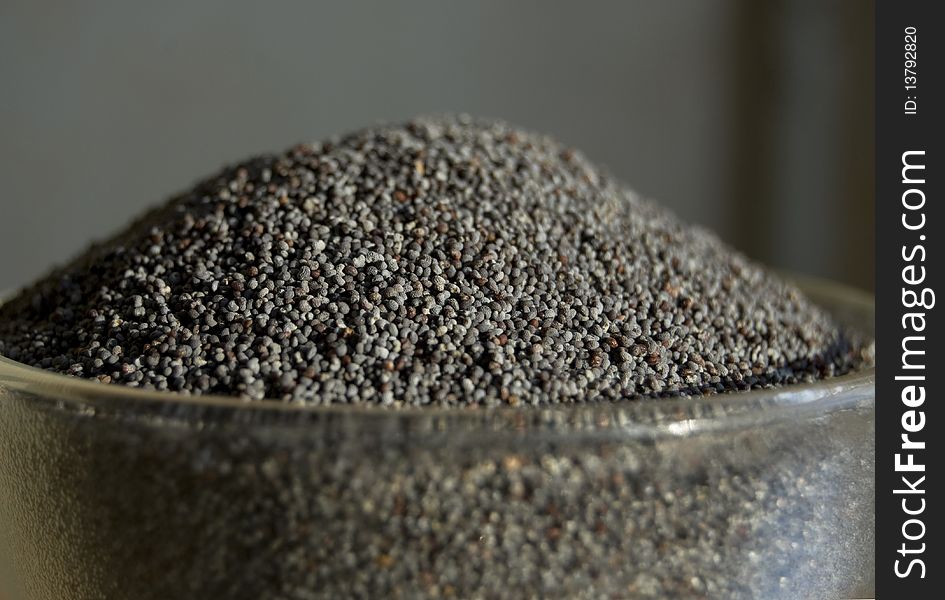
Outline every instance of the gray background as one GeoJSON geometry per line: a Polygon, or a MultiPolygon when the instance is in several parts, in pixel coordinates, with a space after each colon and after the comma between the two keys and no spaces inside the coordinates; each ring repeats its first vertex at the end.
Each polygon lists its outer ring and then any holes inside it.
{"type": "Polygon", "coordinates": [[[146,8],[119,2],[48,3],[2,2],[0,13],[0,290],[16,288],[122,225],[134,215],[232,161],[369,124],[431,112],[460,111],[501,118],[554,135],[583,150],[641,192],[663,201],[689,220],[709,226],[747,253],[778,267],[819,274],[871,289],[873,265],[872,124],[872,4],[855,1],[676,0],[660,2],[270,2],[165,2],[146,8]]]}

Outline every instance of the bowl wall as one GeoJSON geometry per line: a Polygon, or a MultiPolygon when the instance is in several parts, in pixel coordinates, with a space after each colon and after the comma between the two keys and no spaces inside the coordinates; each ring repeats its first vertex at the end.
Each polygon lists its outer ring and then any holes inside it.
{"type": "MultiPolygon", "coordinates": [[[[872,592],[874,504],[873,374],[871,370],[809,385],[696,399],[671,399],[550,409],[475,411],[296,408],[136,391],[53,375],[0,359],[0,554],[0,574],[10,599],[304,598],[370,597],[753,598],[856,597],[872,592]]],[[[806,292],[841,318],[872,333],[872,302],[837,286],[807,282],[806,292]]]]}

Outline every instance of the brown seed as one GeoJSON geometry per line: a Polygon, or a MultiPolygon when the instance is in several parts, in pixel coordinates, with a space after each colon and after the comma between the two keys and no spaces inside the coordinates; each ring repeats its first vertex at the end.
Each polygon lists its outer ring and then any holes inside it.
{"type": "Polygon", "coordinates": [[[507,455],[503,460],[503,464],[506,470],[511,471],[518,471],[523,465],[523,460],[521,456],[515,455],[507,455]]]}
{"type": "Polygon", "coordinates": [[[379,567],[386,569],[391,567],[394,563],[394,558],[387,554],[382,554],[377,557],[376,562],[379,567]]]}

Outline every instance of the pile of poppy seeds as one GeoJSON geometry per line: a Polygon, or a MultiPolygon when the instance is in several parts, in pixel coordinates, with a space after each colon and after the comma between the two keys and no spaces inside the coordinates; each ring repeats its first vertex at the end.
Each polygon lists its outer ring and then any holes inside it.
{"type": "Polygon", "coordinates": [[[63,437],[85,445],[70,457],[80,518],[98,524],[97,538],[114,542],[69,554],[94,560],[95,573],[121,573],[111,588],[88,595],[137,598],[200,597],[716,598],[847,597],[850,571],[871,572],[873,496],[871,428],[851,442],[864,418],[848,410],[836,418],[758,424],[713,434],[636,439],[633,428],[650,413],[654,423],[687,423],[686,410],[748,410],[752,403],[622,402],[631,399],[698,395],[787,385],[840,375],[871,364],[871,341],[840,326],[796,290],[699,229],[633,193],[569,148],[499,122],[440,116],[370,129],[233,166],[147,214],[122,232],[39,281],[0,307],[0,353],[22,363],[73,376],[144,389],[238,396],[249,402],[464,408],[594,403],[586,411],[516,410],[388,411],[367,430],[351,411],[267,411],[252,403],[229,412],[283,419],[276,429],[215,426],[212,418],[193,435],[167,434],[162,421],[108,419],[104,409],[76,415],[63,437]]]}
{"type": "Polygon", "coordinates": [[[376,404],[388,406],[533,405],[709,393],[789,384],[843,374],[863,361],[862,348],[794,288],[769,275],[705,231],[683,224],[667,211],[637,196],[567,147],[502,123],[444,116],[364,130],[339,139],[294,148],[229,168],[143,217],[116,238],[99,245],[21,293],[0,309],[0,353],[17,361],[69,375],[142,388],[312,404],[376,404]]]}

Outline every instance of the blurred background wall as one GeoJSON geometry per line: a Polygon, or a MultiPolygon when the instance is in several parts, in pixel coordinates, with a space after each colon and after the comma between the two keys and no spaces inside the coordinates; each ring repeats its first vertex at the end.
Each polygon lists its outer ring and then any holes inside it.
{"type": "Polygon", "coordinates": [[[120,226],[136,214],[231,161],[378,122],[431,112],[460,111],[501,118],[553,135],[581,149],[644,194],[661,200],[687,219],[708,226],[751,256],[782,268],[825,276],[870,289],[873,285],[873,211],[872,2],[852,0],[710,0],[559,2],[196,2],[129,3],[123,2],[42,3],[5,0],[0,5],[0,290],[18,287],[120,226]]]}

